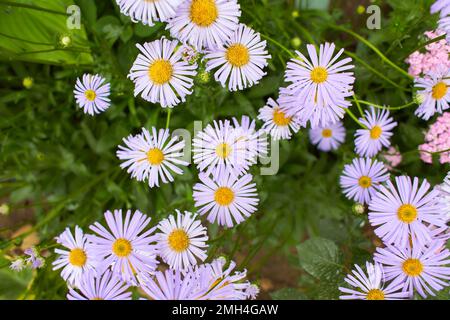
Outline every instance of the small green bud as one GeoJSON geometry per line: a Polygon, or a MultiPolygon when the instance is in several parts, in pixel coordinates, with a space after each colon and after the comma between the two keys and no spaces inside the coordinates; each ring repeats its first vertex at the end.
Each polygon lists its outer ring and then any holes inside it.
{"type": "Polygon", "coordinates": [[[299,48],[301,46],[302,42],[300,38],[298,37],[293,37],[295,38],[291,39],[291,44],[293,48],[299,48]]]}
{"type": "Polygon", "coordinates": [[[355,203],[352,207],[352,211],[354,215],[359,216],[363,215],[365,213],[366,209],[364,205],[360,203],[355,203]]]}

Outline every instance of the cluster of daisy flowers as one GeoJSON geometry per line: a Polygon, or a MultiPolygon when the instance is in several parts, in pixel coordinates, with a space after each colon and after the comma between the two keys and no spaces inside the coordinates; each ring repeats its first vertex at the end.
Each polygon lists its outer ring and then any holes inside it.
{"type": "Polygon", "coordinates": [[[228,262],[223,258],[215,259],[208,263],[204,263],[207,258],[208,236],[205,228],[195,214],[177,211],[154,226],[150,227],[151,218],[140,212],[116,210],[104,212],[106,224],[95,222],[89,227],[91,234],[85,234],[80,227],[76,226],[73,232],[68,228],[56,238],[60,248],[54,250],[57,256],[53,264],[53,270],[61,270],[61,276],[67,283],[69,290],[67,296],[68,300],[130,300],[132,296],[132,287],[138,287],[146,298],[157,300],[237,300],[254,299],[259,292],[258,287],[245,280],[247,271],[239,272],[235,270],[236,264],[232,261],[228,262]]]}
{"type": "MultiPolygon", "coordinates": [[[[134,95],[139,95],[146,101],[170,108],[186,101],[186,97],[193,93],[194,78],[197,74],[199,66],[196,62],[201,55],[208,73],[214,70],[214,79],[231,91],[242,90],[258,83],[267,73],[263,71],[271,57],[266,50],[266,41],[261,40],[260,34],[243,24],[238,23],[241,13],[239,3],[235,0],[163,0],[153,1],[131,0],[116,0],[121,12],[131,18],[133,22],[139,22],[151,26],[157,21],[165,22],[174,40],[163,38],[137,45],[139,53],[131,68],[128,76],[135,86],[134,95]]],[[[110,87],[100,75],[85,74],[82,80],[78,79],[74,93],[78,106],[91,115],[105,111],[110,105],[109,95],[110,87]]]]}

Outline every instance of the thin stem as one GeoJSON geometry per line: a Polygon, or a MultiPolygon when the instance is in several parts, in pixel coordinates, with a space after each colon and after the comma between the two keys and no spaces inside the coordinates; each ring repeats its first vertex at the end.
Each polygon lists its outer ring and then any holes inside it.
{"type": "Polygon", "coordinates": [[[374,45],[366,39],[358,34],[344,27],[335,25],[331,25],[331,28],[342,31],[351,35],[363,43],[368,47],[374,51],[381,59],[400,73],[412,80],[414,79],[411,75],[393,62],[389,59],[374,45]]]}
{"type": "Polygon", "coordinates": [[[359,111],[362,117],[365,118],[365,116],[362,109],[360,104],[355,94],[353,94],[353,97],[359,111]]]}
{"type": "Polygon", "coordinates": [[[270,37],[264,34],[261,34],[262,37],[268,40],[279,47],[283,50],[287,52],[292,58],[296,58],[295,54],[293,54],[291,50],[290,50],[286,47],[277,41],[270,37]]]}
{"type": "Polygon", "coordinates": [[[168,110],[166,124],[166,129],[170,128],[169,127],[171,117],[171,113],[172,109],[170,107],[168,110]]]}
{"type": "Polygon", "coordinates": [[[442,40],[446,39],[446,34],[443,34],[443,35],[436,37],[427,41],[421,45],[419,46],[410,53],[407,57],[413,53],[424,48],[428,45],[439,41],[442,40]]]}
{"type": "Polygon", "coordinates": [[[400,106],[395,107],[383,106],[370,102],[362,100],[357,99],[353,99],[353,101],[357,101],[362,104],[370,106],[373,106],[374,108],[392,110],[399,110],[404,109],[416,104],[414,101],[408,103],[400,106]]]}
{"type": "Polygon", "coordinates": [[[348,109],[350,108],[345,108],[345,111],[359,126],[365,129],[367,129],[367,127],[360,122],[357,118],[352,112],[352,111],[348,109]]]}
{"type": "Polygon", "coordinates": [[[355,54],[351,52],[344,51],[344,53],[362,65],[367,69],[378,76],[386,81],[393,86],[403,91],[411,91],[410,89],[404,88],[385,76],[385,75],[374,68],[368,64],[363,60],[360,58],[355,54]]]}

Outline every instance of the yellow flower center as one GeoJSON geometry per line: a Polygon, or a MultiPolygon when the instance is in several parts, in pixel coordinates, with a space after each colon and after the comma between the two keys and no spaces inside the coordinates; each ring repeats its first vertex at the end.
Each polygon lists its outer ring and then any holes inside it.
{"type": "Polygon", "coordinates": [[[371,289],[367,294],[366,299],[369,300],[384,300],[385,296],[383,292],[379,289],[371,289]]]}
{"type": "Polygon", "coordinates": [[[274,111],[273,118],[273,122],[278,126],[285,126],[289,125],[292,119],[292,117],[286,117],[285,113],[278,108],[277,107],[274,111]]]}
{"type": "Polygon", "coordinates": [[[397,215],[400,221],[401,221],[408,224],[416,220],[418,213],[416,208],[412,205],[408,204],[404,204],[399,207],[397,211],[397,215]]]}
{"type": "Polygon", "coordinates": [[[447,85],[445,82],[440,82],[433,86],[432,91],[432,95],[433,99],[438,100],[442,99],[447,93],[448,90],[447,85]]]}
{"type": "Polygon", "coordinates": [[[87,100],[92,101],[94,101],[96,99],[96,95],[95,91],[91,90],[86,90],[85,92],[85,96],[87,100]]]}
{"type": "Polygon", "coordinates": [[[170,62],[170,61],[164,59],[160,59],[155,61],[154,61],[149,68],[149,71],[148,71],[151,81],[158,85],[162,85],[170,81],[172,77],[173,73],[173,68],[170,62]]]}
{"type": "Polygon", "coordinates": [[[423,265],[419,259],[410,258],[406,260],[405,260],[402,266],[402,269],[405,274],[409,276],[414,277],[418,276],[422,273],[423,269],[423,265]]]}
{"type": "Polygon", "coordinates": [[[163,153],[160,149],[156,148],[152,148],[154,149],[150,149],[147,153],[147,158],[148,162],[152,165],[159,165],[163,162],[165,158],[163,153]]]}
{"type": "Polygon", "coordinates": [[[365,188],[369,188],[372,184],[372,179],[370,177],[366,176],[361,176],[359,179],[358,183],[360,187],[365,188]]]}
{"type": "Polygon", "coordinates": [[[216,155],[221,158],[224,159],[228,157],[232,150],[231,146],[229,144],[225,143],[222,143],[217,146],[215,152],[216,150],[216,155]]]}
{"type": "Polygon", "coordinates": [[[376,139],[380,138],[381,134],[382,134],[382,130],[380,126],[374,126],[370,131],[370,135],[371,139],[376,139]]]}
{"type": "Polygon", "coordinates": [[[91,299],[89,300],[104,300],[104,299],[99,297],[95,297],[91,299]]]}
{"type": "Polygon", "coordinates": [[[84,250],[80,248],[75,248],[71,250],[69,254],[69,261],[71,265],[79,267],[83,267],[85,264],[87,260],[87,256],[84,250]]]}
{"type": "Polygon", "coordinates": [[[237,67],[241,67],[245,65],[250,61],[250,57],[248,48],[241,44],[234,44],[229,47],[226,52],[226,59],[232,66],[237,67]]]}
{"type": "Polygon", "coordinates": [[[189,246],[190,242],[189,238],[187,234],[184,230],[180,229],[176,230],[175,230],[169,235],[168,240],[169,245],[171,249],[177,252],[182,252],[186,250],[189,246]]]}
{"type": "Polygon", "coordinates": [[[317,84],[319,84],[325,82],[328,78],[328,74],[327,70],[323,67],[315,67],[311,72],[310,77],[313,82],[317,84]]]}
{"type": "Polygon", "coordinates": [[[323,129],[322,134],[322,135],[324,138],[328,138],[332,137],[332,130],[330,129],[323,129]]]}
{"type": "Polygon", "coordinates": [[[115,255],[122,258],[130,255],[132,251],[132,247],[131,243],[127,239],[121,238],[119,238],[113,243],[112,250],[115,255]]]}
{"type": "Polygon", "coordinates": [[[214,0],[193,0],[191,5],[190,12],[190,18],[193,23],[201,27],[207,27],[214,23],[218,16],[218,9],[214,0]]]}
{"type": "Polygon", "coordinates": [[[215,202],[221,206],[226,206],[230,205],[233,201],[235,197],[233,190],[227,187],[219,187],[215,192],[215,202]]]}

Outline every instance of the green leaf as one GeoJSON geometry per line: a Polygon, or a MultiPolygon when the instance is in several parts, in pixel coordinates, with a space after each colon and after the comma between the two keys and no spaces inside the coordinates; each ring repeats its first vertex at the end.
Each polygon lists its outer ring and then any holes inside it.
{"type": "Polygon", "coordinates": [[[31,270],[24,270],[20,272],[16,272],[9,269],[0,269],[0,300],[8,300],[17,299],[26,289],[32,277],[32,273],[31,270]]]}
{"type": "Polygon", "coordinates": [[[321,238],[312,238],[297,246],[300,265],[302,268],[313,276],[319,279],[332,279],[340,276],[343,266],[341,263],[342,259],[341,252],[335,243],[327,239],[321,238]]]}
{"type": "Polygon", "coordinates": [[[0,59],[19,60],[39,63],[56,64],[66,64],[87,65],[93,63],[84,28],[68,30],[67,23],[68,16],[66,10],[68,6],[73,5],[73,1],[67,0],[50,1],[40,0],[31,1],[23,0],[17,0],[15,5],[11,5],[6,8],[2,6],[0,12],[0,59]],[[72,41],[68,48],[63,48],[59,41],[62,36],[70,36],[72,41]]]}

